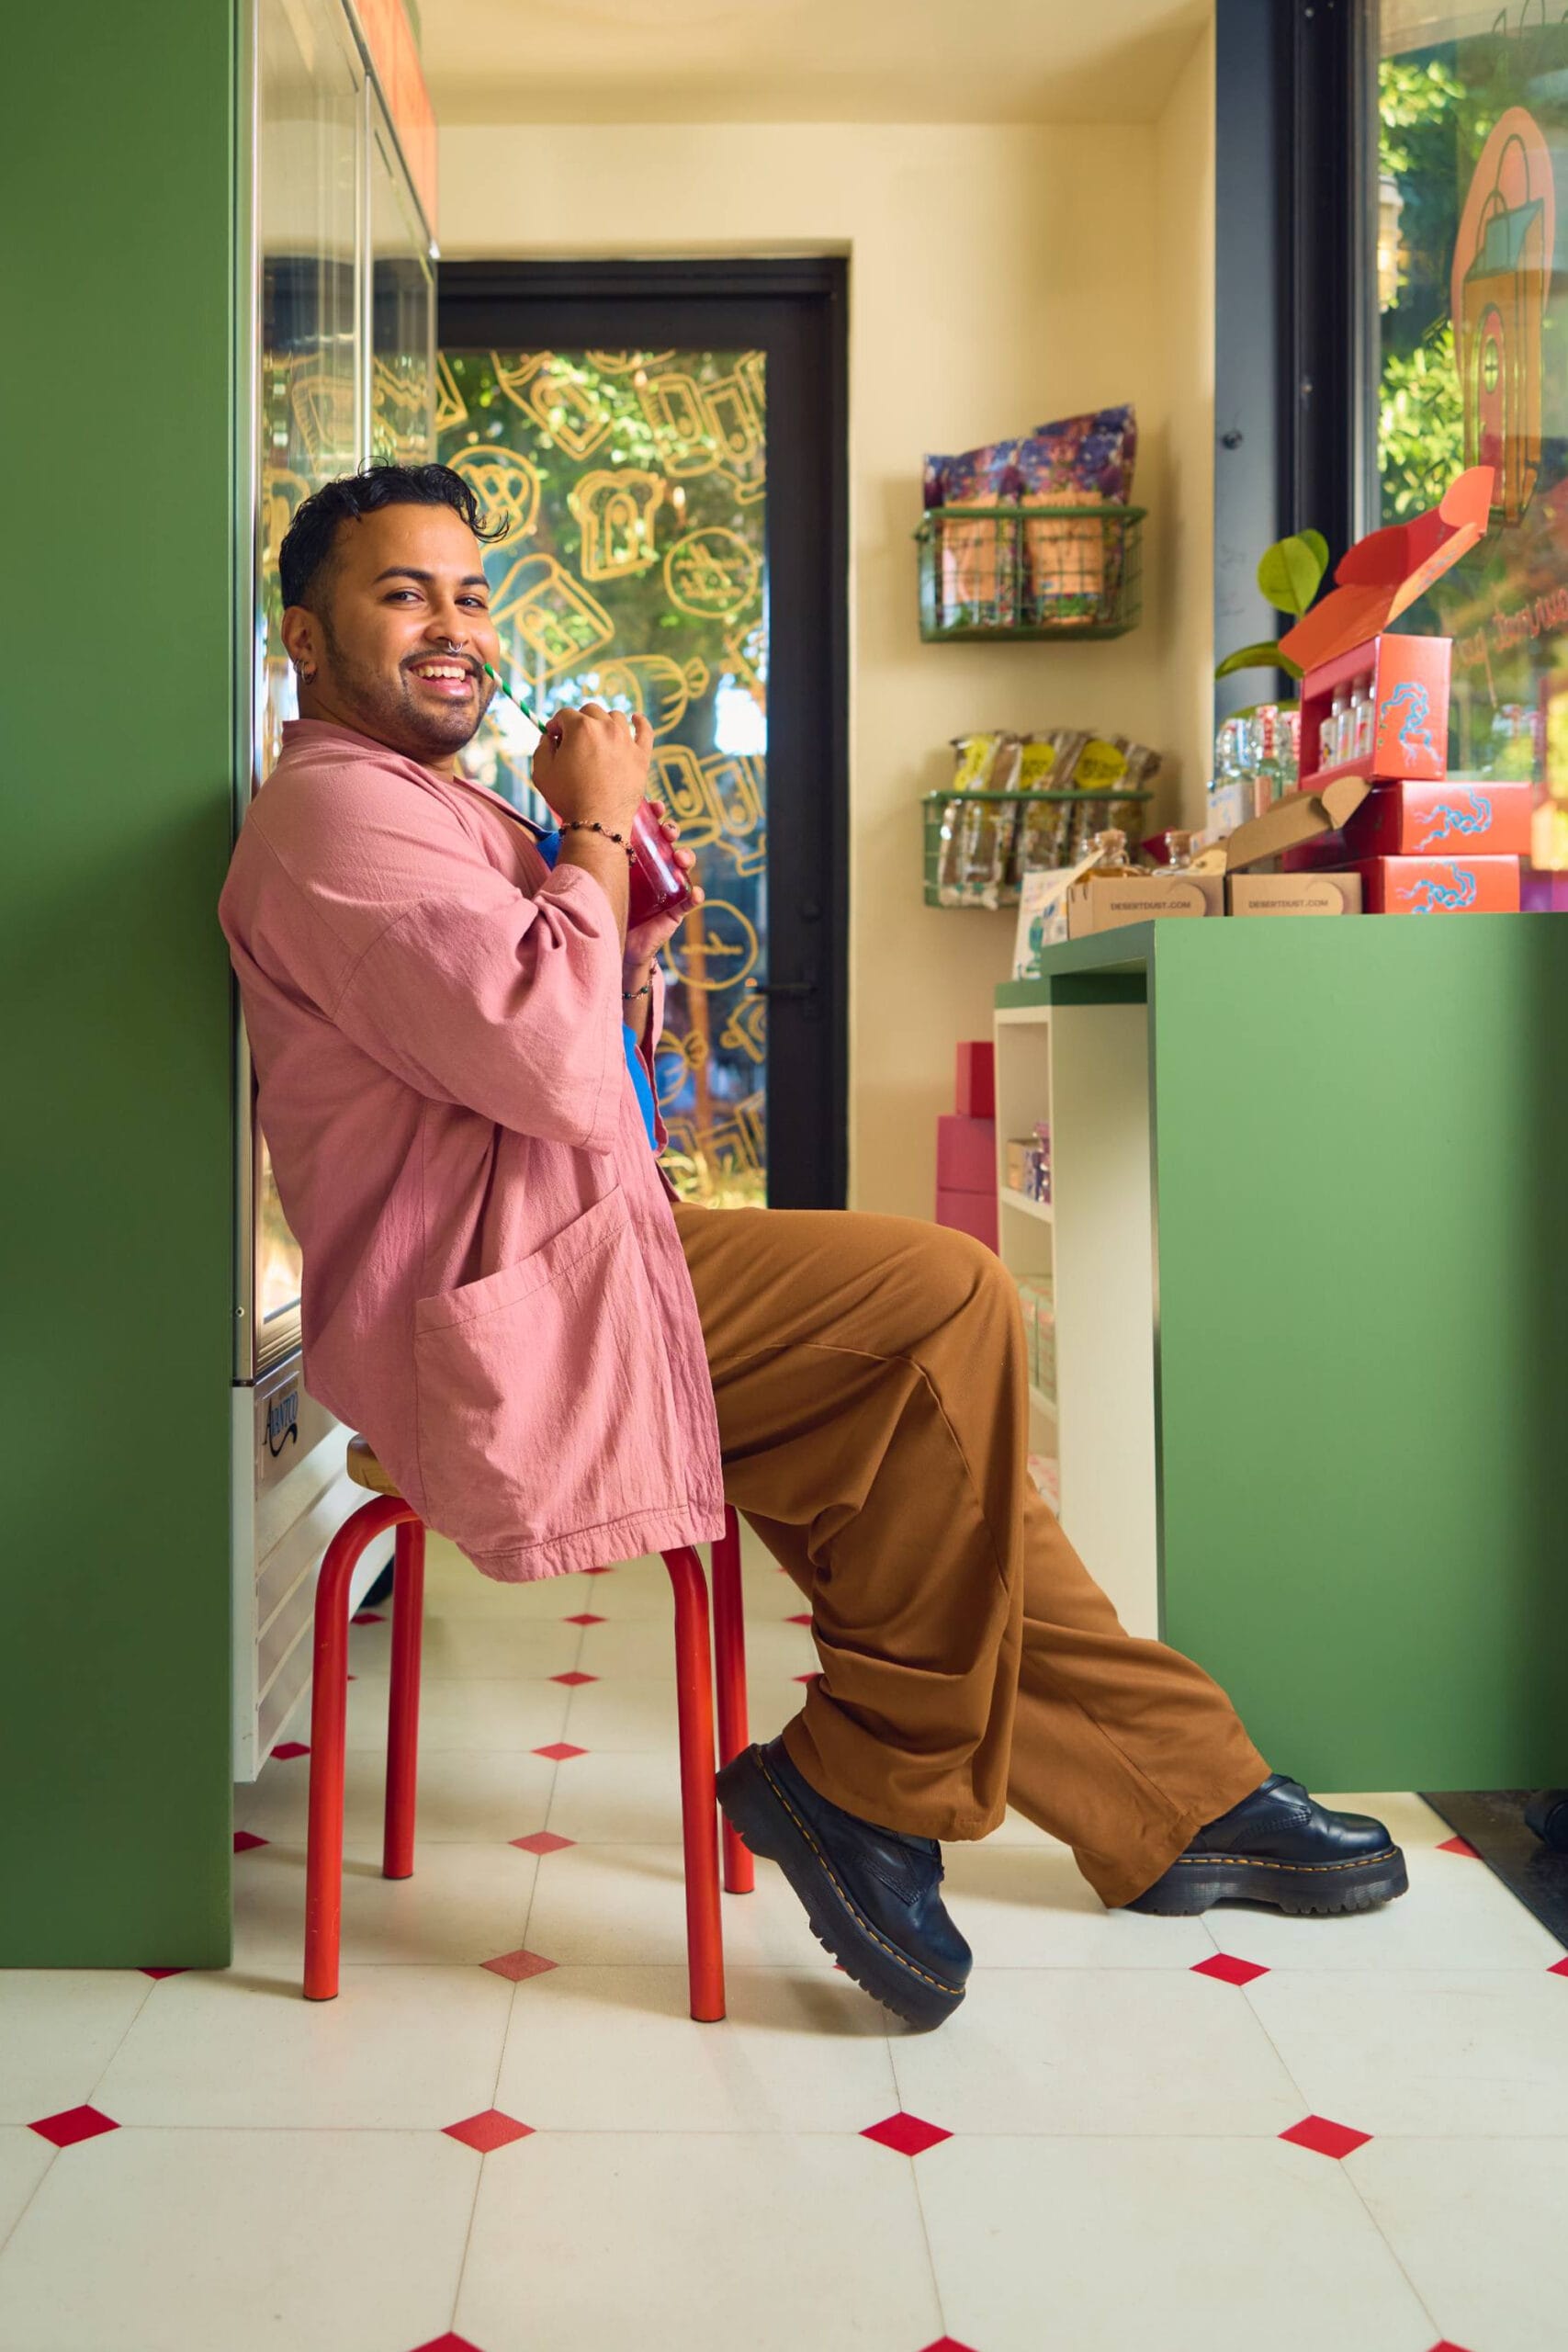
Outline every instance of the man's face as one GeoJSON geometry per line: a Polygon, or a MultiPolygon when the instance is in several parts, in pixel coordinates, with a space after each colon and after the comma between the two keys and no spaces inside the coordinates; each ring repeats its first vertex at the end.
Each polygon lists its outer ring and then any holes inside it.
{"type": "Polygon", "coordinates": [[[350,727],[419,762],[448,771],[478,727],[493,692],[480,665],[499,662],[499,640],[489,616],[489,596],[479,544],[459,515],[449,507],[398,504],[340,524],[329,562],[318,579],[317,611],[297,605],[285,616],[284,638],[299,672],[301,714],[350,727]]]}

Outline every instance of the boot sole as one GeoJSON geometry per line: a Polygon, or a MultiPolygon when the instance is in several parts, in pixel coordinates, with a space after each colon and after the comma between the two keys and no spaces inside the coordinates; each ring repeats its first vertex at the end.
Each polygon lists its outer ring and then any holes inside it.
{"type": "Polygon", "coordinates": [[[1245,1901],[1267,1905],[1292,1916],[1334,1916],[1369,1911],[1406,1893],[1408,1884],[1404,1855],[1396,1846],[1358,1862],[1323,1865],[1296,1864],[1227,1856],[1180,1858],[1151,1888],[1122,1908],[1160,1916],[1193,1916],[1222,1901],[1245,1901]]]}
{"type": "Polygon", "coordinates": [[[859,1909],[834,1864],[755,1746],[732,1759],[717,1775],[717,1794],[724,1812],[753,1855],[777,1862],[802,1904],[814,1936],[860,1987],[910,2025],[927,2030],[943,2022],[962,2002],[964,1989],[949,1984],[898,1951],[859,1909]]]}

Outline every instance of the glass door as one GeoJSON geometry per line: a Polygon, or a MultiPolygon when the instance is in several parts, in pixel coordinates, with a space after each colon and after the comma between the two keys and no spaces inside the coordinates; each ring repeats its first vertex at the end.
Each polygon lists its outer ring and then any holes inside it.
{"type": "Polygon", "coordinates": [[[370,382],[369,453],[375,462],[427,463],[435,457],[434,402],[435,311],[429,239],[413,198],[380,99],[372,93],[369,150],[370,324],[370,382]]]}
{"type": "MultiPolygon", "coordinates": [[[[484,559],[509,677],[537,716],[590,698],[647,718],[655,736],[650,787],[679,820],[706,896],[664,955],[669,988],[655,1081],[670,1139],[664,1164],[682,1196],[714,1205],[827,1205],[842,1199],[842,777],[834,642],[843,598],[842,549],[832,521],[835,472],[830,337],[813,339],[805,302],[691,298],[702,266],[672,272],[687,300],[648,291],[596,300],[592,266],[511,270],[444,266],[437,416],[440,453],[509,529],[484,559]]],[[[468,753],[469,774],[540,817],[509,707],[500,702],[468,753]]]]}
{"type": "Polygon", "coordinates": [[[1488,537],[1417,606],[1408,624],[1454,638],[1452,769],[1466,777],[1529,780],[1535,790],[1532,861],[1536,868],[1568,868],[1568,294],[1556,258],[1568,220],[1562,161],[1568,151],[1568,24],[1561,11],[1452,6],[1450,0],[1383,0],[1377,10],[1379,173],[1375,263],[1378,313],[1378,453],[1382,521],[1398,522],[1430,506],[1462,466],[1489,464],[1496,475],[1488,537]]]}

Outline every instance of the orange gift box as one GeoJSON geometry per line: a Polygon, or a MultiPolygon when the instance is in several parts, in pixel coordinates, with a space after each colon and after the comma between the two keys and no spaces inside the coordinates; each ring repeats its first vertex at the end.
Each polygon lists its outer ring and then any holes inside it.
{"type": "Polygon", "coordinates": [[[1345,823],[1345,839],[1350,857],[1393,856],[1524,856],[1529,852],[1532,795],[1528,782],[1452,778],[1439,784],[1407,782],[1391,784],[1375,789],[1345,823]]]}
{"type": "Polygon", "coordinates": [[[1301,771],[1303,788],[1315,789],[1335,775],[1358,775],[1372,781],[1439,780],[1446,778],[1451,641],[1446,638],[1384,634],[1355,646],[1308,672],[1303,681],[1301,699],[1301,771]],[[1369,681],[1377,724],[1371,752],[1325,767],[1320,766],[1320,737],[1337,691],[1343,689],[1348,697],[1358,681],[1369,681]]]}
{"type": "Polygon", "coordinates": [[[1382,914],[1455,914],[1493,911],[1517,912],[1520,905],[1519,860],[1512,856],[1446,857],[1378,856],[1358,861],[1357,867],[1362,877],[1365,911],[1382,914]]]}

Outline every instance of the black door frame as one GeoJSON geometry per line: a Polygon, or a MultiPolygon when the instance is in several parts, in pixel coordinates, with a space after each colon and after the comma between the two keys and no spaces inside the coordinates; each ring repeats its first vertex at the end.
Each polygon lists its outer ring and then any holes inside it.
{"type": "MultiPolygon", "coordinates": [[[[1314,526],[1328,538],[1333,561],[1378,521],[1374,383],[1378,330],[1372,252],[1377,184],[1376,10],[1371,0],[1217,0],[1216,43],[1214,615],[1216,651],[1277,634],[1280,619],[1258,595],[1253,572],[1265,546],[1286,532],[1314,526]]],[[[1219,682],[1216,715],[1258,699],[1257,673],[1219,682]]]]}
{"type": "Polygon", "coordinates": [[[750,347],[768,353],[770,418],[767,537],[771,615],[768,730],[768,1189],[772,1206],[841,1207],[847,1193],[848,1027],[848,605],[847,262],[825,257],[777,261],[441,262],[437,280],[440,347],[483,349],[529,344],[562,348],[750,347]],[[813,616],[809,632],[791,628],[792,614],[813,616]],[[813,984],[809,995],[784,992],[800,980],[813,984]]]}

